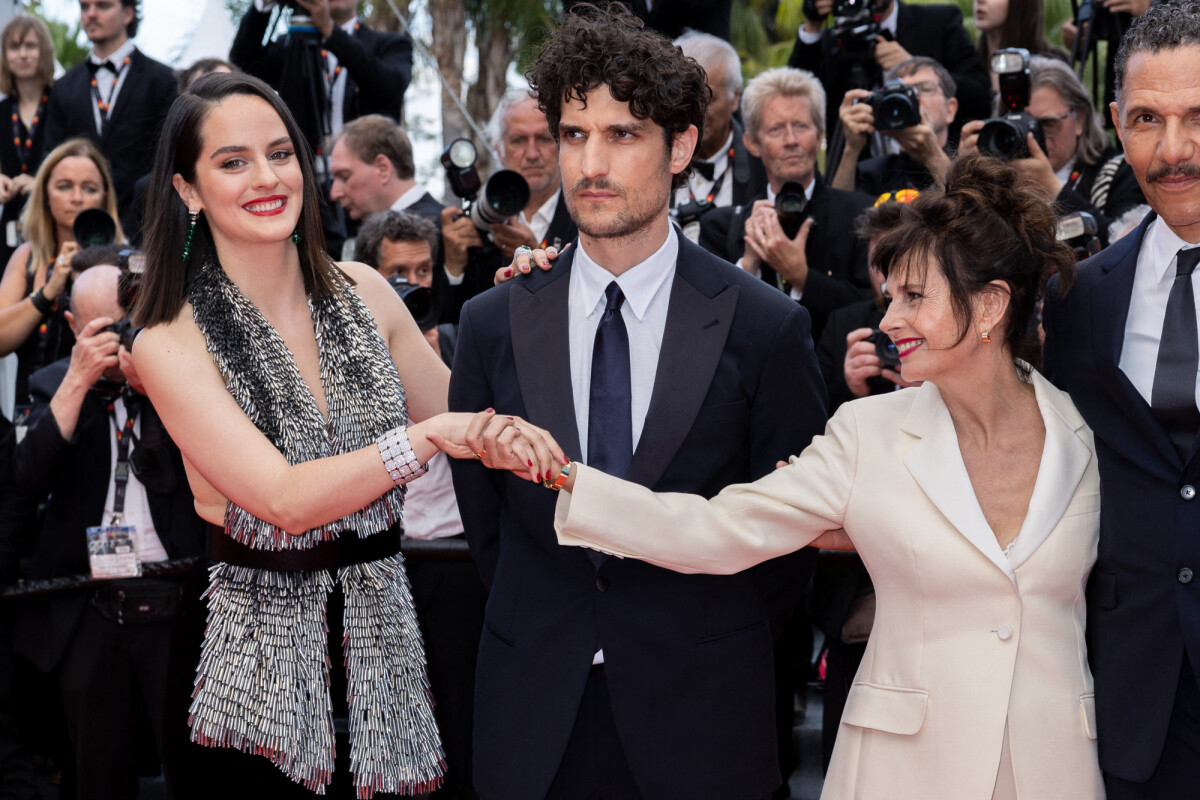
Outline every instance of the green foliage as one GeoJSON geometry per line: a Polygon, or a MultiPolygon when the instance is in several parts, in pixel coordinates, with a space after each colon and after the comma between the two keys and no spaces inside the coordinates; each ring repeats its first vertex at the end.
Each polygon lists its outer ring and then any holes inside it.
{"type": "Polygon", "coordinates": [[[561,0],[463,0],[467,16],[476,31],[488,31],[499,25],[511,37],[517,57],[517,70],[523,73],[529,68],[539,47],[549,34],[552,23],[561,15],[561,0]]]}
{"type": "Polygon", "coordinates": [[[87,58],[90,49],[79,22],[69,26],[64,22],[51,18],[45,13],[40,0],[34,0],[26,5],[25,12],[40,18],[47,25],[55,51],[55,56],[64,69],[69,69],[87,58]]]}

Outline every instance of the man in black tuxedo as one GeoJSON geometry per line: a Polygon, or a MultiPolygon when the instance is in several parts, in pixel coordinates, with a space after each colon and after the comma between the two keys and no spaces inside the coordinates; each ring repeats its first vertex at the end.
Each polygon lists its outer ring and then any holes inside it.
{"type": "Polygon", "coordinates": [[[686,185],[675,192],[672,198],[672,213],[691,241],[698,241],[701,218],[710,211],[717,208],[750,203],[766,190],[766,174],[760,159],[749,154],[743,141],[744,127],[736,115],[743,90],[740,57],[729,43],[712,35],[690,31],[674,41],[685,55],[696,60],[705,71],[712,98],[706,113],[703,140],[698,144],[686,185]]]}
{"type": "MultiPolygon", "coordinates": [[[[357,19],[356,0],[295,0],[297,11],[310,16],[325,55],[323,64],[317,65],[324,75],[312,76],[320,82],[319,93],[328,113],[323,133],[337,135],[347,122],[369,114],[380,114],[397,121],[401,119],[404,93],[412,78],[412,42],[403,34],[374,31],[357,19]]],[[[278,40],[263,44],[275,2],[271,0],[255,0],[241,21],[229,55],[230,61],[246,72],[262,79],[275,88],[286,91],[281,85],[288,67],[285,42],[278,40]]],[[[296,97],[314,87],[299,87],[296,97]]],[[[292,106],[293,95],[285,97],[292,106]]]]}
{"type": "MultiPolygon", "coordinates": [[[[669,222],[668,198],[683,180],[702,128],[708,94],[702,69],[627,14],[595,12],[569,15],[532,68],[532,81],[559,144],[566,203],[579,227],[579,238],[549,269],[509,281],[464,305],[450,391],[451,409],[495,407],[548,429],[569,456],[656,489],[712,494],[731,483],[765,475],[785,453],[800,451],[825,424],[824,393],[810,343],[807,311],[772,289],[689,242],[669,222]],[[570,91],[587,80],[600,82],[581,99],[570,91]]],[[[475,727],[475,784],[484,800],[600,797],[622,799],[760,800],[780,785],[773,712],[772,623],[781,621],[810,576],[812,554],[796,554],[729,577],[673,574],[658,567],[560,547],[552,530],[556,493],[465,463],[452,465],[467,538],[490,591],[478,666],[475,727]]],[[[541,250],[517,256],[523,264],[546,256],[541,250]]]]}
{"type": "MultiPolygon", "coordinates": [[[[992,105],[990,76],[963,24],[962,14],[957,6],[950,4],[905,3],[901,0],[875,0],[875,14],[882,28],[891,38],[879,35],[870,55],[879,75],[913,56],[927,56],[942,64],[951,74],[958,88],[959,110],[955,123],[950,127],[950,142],[957,143],[962,125],[965,121],[990,117],[992,105]]],[[[875,88],[870,86],[855,87],[845,57],[838,54],[832,28],[822,31],[822,21],[832,10],[835,0],[815,0],[819,19],[805,19],[787,65],[810,71],[818,77],[828,92],[827,118],[834,121],[845,93],[852,88],[875,88]]]]}
{"type": "MultiPolygon", "coordinates": [[[[488,132],[501,168],[517,171],[530,186],[530,200],[518,215],[482,231],[457,207],[449,206],[442,211],[443,249],[447,274],[453,285],[457,279],[461,297],[465,300],[491,288],[498,269],[511,261],[517,247],[544,248],[552,247],[560,252],[576,235],[576,227],[563,200],[562,181],[558,163],[558,143],[547,125],[546,117],[526,88],[510,89],[501,100],[488,124],[488,132]]],[[[447,313],[447,321],[457,321],[461,301],[447,313]]]]}
{"type": "Polygon", "coordinates": [[[776,68],[760,74],[749,83],[742,101],[747,127],[744,139],[750,153],[762,159],[769,182],[765,192],[751,204],[716,210],[705,216],[701,226],[700,245],[787,292],[811,313],[814,338],[818,338],[830,311],[871,296],[865,243],[854,235],[853,223],[861,211],[872,203],[870,197],[827,187],[815,166],[824,128],[824,92],[819,82],[809,73],[791,68],[776,68]],[[776,194],[788,183],[799,184],[806,196],[806,220],[792,237],[783,230],[775,206],[776,194]]]}
{"type": "Polygon", "coordinates": [[[1108,800],[1194,798],[1200,773],[1200,579],[1200,523],[1197,386],[1196,264],[1200,259],[1200,134],[1194,120],[1200,103],[1200,3],[1190,0],[1153,6],[1125,34],[1116,62],[1117,101],[1110,110],[1126,156],[1153,211],[1136,229],[1081,265],[1073,287],[1063,295],[1057,281],[1048,288],[1044,313],[1046,366],[1051,378],[1068,392],[1094,433],[1101,479],[1099,553],[1087,586],[1089,657],[1095,681],[1096,734],[1108,800]]]}
{"type": "MultiPolygon", "coordinates": [[[[142,563],[199,556],[205,552],[205,523],[197,516],[180,455],[147,399],[124,382],[137,379],[127,352],[118,348],[118,336],[104,327],[125,315],[117,301],[119,269],[102,265],[85,270],[74,282],[69,323],[78,339],[70,357],[37,371],[29,381],[35,404],[16,452],[16,474],[24,490],[45,501],[45,522],[35,542],[26,576],[35,579],[87,574],[90,566],[86,528],[114,524],[133,527],[132,543],[142,563]]],[[[173,613],[181,595],[181,584],[173,579],[113,579],[98,589],[64,591],[24,600],[14,636],[15,648],[41,670],[57,675],[75,756],[80,798],[136,797],[141,749],[148,729],[161,756],[164,696],[173,613]]]]}
{"type": "Polygon", "coordinates": [[[122,227],[129,238],[137,237],[142,221],[135,212],[134,183],[148,171],[154,157],[159,131],[177,92],[177,81],[172,69],[144,55],[131,41],[139,26],[137,0],[80,0],[81,24],[93,47],[88,59],[72,68],[55,83],[46,117],[46,153],[72,136],[91,138],[109,161],[122,227]]]}

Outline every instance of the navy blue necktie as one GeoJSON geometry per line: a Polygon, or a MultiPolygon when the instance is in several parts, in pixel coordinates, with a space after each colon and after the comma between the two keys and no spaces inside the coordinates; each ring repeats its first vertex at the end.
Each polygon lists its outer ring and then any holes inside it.
{"type": "Polygon", "coordinates": [[[588,464],[616,477],[625,477],[632,455],[631,384],[630,354],[628,334],[621,312],[625,298],[615,280],[605,289],[606,307],[596,330],[593,353],[589,405],[588,464]]]}
{"type": "Polygon", "coordinates": [[[1200,413],[1195,401],[1197,371],[1200,366],[1200,347],[1197,336],[1197,317],[1192,281],[1192,274],[1200,261],[1200,248],[1180,249],[1177,255],[1177,273],[1169,293],[1152,388],[1151,407],[1156,417],[1166,425],[1177,450],[1186,462],[1190,451],[1200,413]]]}

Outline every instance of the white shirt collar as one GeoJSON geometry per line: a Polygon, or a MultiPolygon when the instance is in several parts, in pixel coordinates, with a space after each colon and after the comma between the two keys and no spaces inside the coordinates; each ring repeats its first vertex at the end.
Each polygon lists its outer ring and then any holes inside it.
{"type": "Polygon", "coordinates": [[[1058,180],[1065,184],[1069,183],[1071,174],[1076,162],[1076,158],[1073,156],[1064,167],[1055,173],[1058,180]]]}
{"type": "Polygon", "coordinates": [[[891,33],[894,40],[897,32],[898,11],[900,0],[893,0],[891,9],[887,17],[880,22],[881,28],[891,33]]]}
{"type": "MultiPolygon", "coordinates": [[[[815,170],[813,174],[805,188],[805,193],[807,201],[811,201],[815,185],[815,170]]],[[[767,191],[767,200],[772,203],[774,203],[776,194],[768,182],[767,191]]]]}
{"type": "Polygon", "coordinates": [[[584,307],[594,310],[598,305],[602,307],[605,301],[605,289],[615,279],[624,295],[626,307],[640,320],[644,318],[647,308],[666,280],[674,274],[679,247],[678,235],[674,226],[669,226],[666,239],[660,248],[644,261],[615,278],[610,272],[599,265],[590,256],[581,242],[572,268],[580,274],[584,307]]]}
{"type": "Polygon", "coordinates": [[[540,228],[542,235],[538,238],[545,238],[545,232],[552,222],[557,209],[560,195],[560,191],[555,191],[551,196],[535,213],[532,219],[527,219],[523,210],[520,214],[521,220],[537,233],[540,228]]]}
{"type": "Polygon", "coordinates": [[[132,40],[128,39],[125,42],[105,59],[101,59],[93,52],[89,54],[89,61],[94,64],[99,64],[106,60],[111,63],[119,70],[122,62],[125,58],[131,55],[136,46],[132,40]]]}
{"type": "Polygon", "coordinates": [[[420,184],[415,184],[411,188],[402,194],[391,206],[389,210],[400,211],[404,211],[420,200],[425,195],[425,188],[420,184]]]}
{"type": "Polygon", "coordinates": [[[1191,244],[1180,237],[1165,224],[1160,217],[1151,222],[1144,239],[1141,256],[1152,270],[1157,283],[1172,282],[1175,278],[1173,271],[1176,265],[1176,255],[1181,248],[1190,248],[1200,246],[1191,244]]]}
{"type": "Polygon", "coordinates": [[[339,27],[348,34],[353,35],[358,24],[358,20],[357,16],[354,16],[348,21],[339,27]]]}

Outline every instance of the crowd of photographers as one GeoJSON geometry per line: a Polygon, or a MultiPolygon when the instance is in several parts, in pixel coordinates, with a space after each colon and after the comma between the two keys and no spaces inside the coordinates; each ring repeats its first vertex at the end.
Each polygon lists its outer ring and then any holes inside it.
{"type": "MultiPolygon", "coordinates": [[[[79,0],[82,26],[93,46],[88,59],[53,82],[53,46],[44,24],[19,16],[2,33],[0,118],[12,118],[13,138],[0,141],[0,198],[8,261],[0,286],[0,352],[18,355],[0,453],[0,579],[11,587],[0,622],[0,796],[33,797],[29,751],[50,757],[61,772],[63,797],[135,797],[139,775],[153,774],[165,741],[162,721],[174,610],[206,556],[205,528],[192,508],[183,462],[140,389],[128,348],[135,334],[126,319],[137,283],[144,182],[159,127],[175,95],[206,72],[243,69],[276,87],[313,145],[324,187],[322,215],[332,254],[366,262],[387,277],[447,365],[453,360],[459,311],[466,300],[513,276],[511,264],[518,247],[565,249],[577,235],[564,200],[555,138],[527,89],[508,91],[488,123],[493,171],[484,181],[472,141],[449,142],[441,159],[454,197],[441,204],[416,181],[412,148],[403,126],[404,95],[412,75],[412,44],[405,35],[372,31],[357,16],[354,0],[255,0],[240,24],[228,62],[209,59],[177,75],[136,49],[137,0],[79,0]],[[292,13],[288,35],[268,39],[286,5],[292,13]]],[[[1137,182],[1105,128],[1105,107],[1077,76],[1106,39],[1109,54],[1139,2],[1083,3],[1065,33],[1071,53],[1031,50],[978,0],[981,44],[973,44],[956,5],[907,4],[901,0],[805,0],[805,20],[787,64],[744,83],[739,53],[722,37],[689,30],[676,43],[706,70],[712,99],[688,179],[671,197],[672,215],[686,236],[806,306],[832,405],[905,386],[891,343],[877,329],[889,299],[883,276],[867,268],[871,246],[898,220],[898,208],[937,181],[956,152],[976,150],[1010,161],[1059,203],[1061,235],[1085,258],[1121,237],[1147,210],[1137,182]]],[[[413,562],[410,573],[450,768],[441,797],[470,797],[471,688],[486,591],[469,561],[413,562]]],[[[871,585],[860,565],[845,560],[819,571],[807,613],[796,614],[779,647],[780,753],[792,767],[792,697],[809,677],[812,625],[825,635],[826,729],[829,744],[870,627],[871,585]]],[[[406,535],[417,540],[462,537],[462,523],[443,456],[407,495],[406,535]]],[[[642,14],[652,24],[681,3],[660,0],[642,14]]],[[[701,26],[729,36],[719,1],[714,22],[701,26]]]]}

